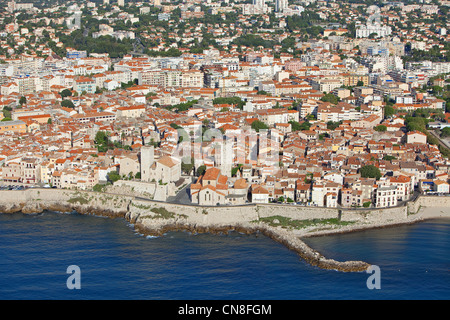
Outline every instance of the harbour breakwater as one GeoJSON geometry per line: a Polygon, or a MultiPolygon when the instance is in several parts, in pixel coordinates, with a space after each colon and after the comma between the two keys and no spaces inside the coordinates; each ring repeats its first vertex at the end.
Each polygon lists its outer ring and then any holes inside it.
{"type": "MultiPolygon", "coordinates": [[[[194,233],[224,233],[235,231],[248,234],[253,233],[260,233],[282,244],[299,254],[300,257],[312,265],[325,269],[332,269],[347,272],[363,272],[371,265],[362,261],[336,261],[325,257],[302,242],[301,237],[315,236],[319,235],[415,222],[423,219],[420,213],[422,207],[450,208],[450,197],[418,197],[415,201],[399,207],[378,209],[343,210],[335,208],[306,207],[293,205],[259,204],[236,206],[202,206],[184,205],[148,200],[124,195],[85,191],[37,188],[31,188],[26,190],[0,191],[0,212],[5,213],[21,212],[27,214],[41,213],[45,210],[64,212],[76,212],[84,214],[124,218],[132,224],[137,232],[147,235],[161,236],[169,231],[186,231],[194,233]]],[[[441,215],[450,217],[449,210],[441,211],[441,215]]]]}

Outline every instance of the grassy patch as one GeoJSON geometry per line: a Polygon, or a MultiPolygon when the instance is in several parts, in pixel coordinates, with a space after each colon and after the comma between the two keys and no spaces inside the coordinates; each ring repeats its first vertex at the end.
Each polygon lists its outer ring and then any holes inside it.
{"type": "Polygon", "coordinates": [[[147,210],[151,209],[151,206],[150,205],[148,206],[140,204],[135,204],[137,203],[133,202],[130,204],[135,207],[140,209],[147,210]]]}
{"type": "Polygon", "coordinates": [[[171,212],[166,209],[162,207],[158,207],[160,208],[153,208],[149,210],[154,213],[156,214],[154,215],[143,216],[142,219],[169,219],[177,217],[187,219],[188,217],[187,215],[183,214],[177,214],[173,212],[171,212]]]}
{"type": "Polygon", "coordinates": [[[67,202],[72,203],[76,203],[85,204],[89,203],[89,200],[84,198],[85,197],[79,196],[78,197],[72,198],[68,200],[67,201],[67,202]]]}
{"type": "Polygon", "coordinates": [[[175,213],[171,212],[164,208],[160,207],[158,208],[153,208],[149,211],[151,211],[157,214],[150,218],[159,218],[168,219],[173,218],[175,217],[175,213]]]}
{"type": "Polygon", "coordinates": [[[272,217],[260,218],[260,221],[268,224],[275,227],[280,226],[284,228],[300,229],[312,226],[343,226],[355,223],[354,222],[346,221],[341,221],[337,218],[323,219],[296,220],[292,220],[291,218],[280,216],[270,216],[272,217]]]}

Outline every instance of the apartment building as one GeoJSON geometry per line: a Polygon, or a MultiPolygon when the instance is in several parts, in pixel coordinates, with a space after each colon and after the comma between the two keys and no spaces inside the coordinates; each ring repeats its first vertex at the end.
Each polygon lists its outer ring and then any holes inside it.
{"type": "Polygon", "coordinates": [[[76,91],[80,94],[84,92],[89,93],[95,93],[96,89],[96,81],[93,79],[87,77],[81,76],[83,77],[76,78],[74,81],[74,85],[73,89],[76,91]]]}
{"type": "Polygon", "coordinates": [[[390,186],[378,187],[375,193],[375,205],[377,208],[384,207],[392,207],[396,206],[398,202],[397,193],[397,186],[393,185],[390,186]]]}
{"type": "Polygon", "coordinates": [[[1,134],[9,132],[18,133],[23,133],[27,132],[27,127],[25,122],[20,120],[14,120],[10,121],[1,121],[0,124],[0,132],[1,134]]]}

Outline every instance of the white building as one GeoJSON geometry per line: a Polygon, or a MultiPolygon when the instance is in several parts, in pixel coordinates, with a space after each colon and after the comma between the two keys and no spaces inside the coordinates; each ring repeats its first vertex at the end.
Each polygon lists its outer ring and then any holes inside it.
{"type": "Polygon", "coordinates": [[[383,26],[379,23],[376,23],[372,24],[368,23],[368,24],[360,26],[356,31],[356,37],[359,38],[364,38],[368,37],[372,34],[376,34],[378,38],[379,37],[384,37],[390,35],[392,31],[390,26],[383,26]]]}
{"type": "Polygon", "coordinates": [[[397,186],[385,186],[377,189],[375,195],[375,205],[377,208],[382,207],[392,207],[397,205],[397,186]]]}
{"type": "Polygon", "coordinates": [[[288,0],[276,0],[275,3],[275,11],[278,12],[283,12],[288,6],[288,0]]]}

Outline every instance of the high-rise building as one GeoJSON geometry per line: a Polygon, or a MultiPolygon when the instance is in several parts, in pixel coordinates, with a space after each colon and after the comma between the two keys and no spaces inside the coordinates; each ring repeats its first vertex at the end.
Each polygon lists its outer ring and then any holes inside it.
{"type": "Polygon", "coordinates": [[[288,0],[276,0],[275,3],[275,11],[278,12],[283,12],[287,7],[288,9],[288,0]]]}
{"type": "Polygon", "coordinates": [[[253,5],[255,5],[258,9],[262,9],[263,8],[265,4],[265,0],[253,0],[253,5]]]}
{"type": "Polygon", "coordinates": [[[152,146],[143,146],[141,149],[140,162],[141,160],[141,180],[143,181],[150,182],[151,172],[150,173],[151,167],[150,169],[151,166],[154,162],[154,147],[152,146]]]}

